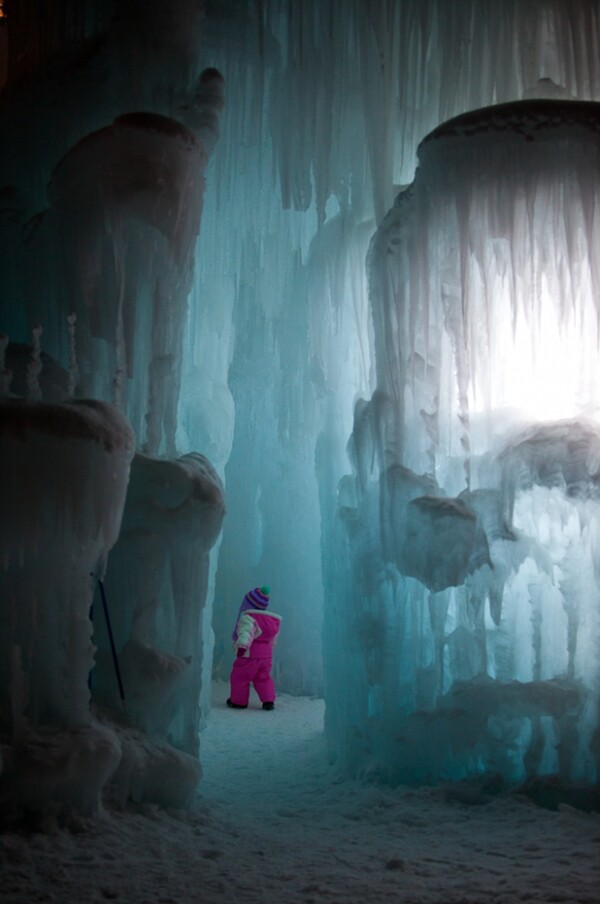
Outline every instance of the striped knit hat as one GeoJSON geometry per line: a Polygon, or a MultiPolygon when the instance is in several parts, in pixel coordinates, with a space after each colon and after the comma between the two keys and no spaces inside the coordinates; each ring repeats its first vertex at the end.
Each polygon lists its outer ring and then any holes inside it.
{"type": "Polygon", "coordinates": [[[267,608],[269,601],[270,587],[266,586],[261,586],[263,587],[253,589],[247,593],[245,598],[253,608],[262,609],[267,608]]]}

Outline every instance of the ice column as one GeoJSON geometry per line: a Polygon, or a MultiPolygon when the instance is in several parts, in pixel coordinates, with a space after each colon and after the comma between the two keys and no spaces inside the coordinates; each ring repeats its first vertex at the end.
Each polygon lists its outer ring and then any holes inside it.
{"type": "Polygon", "coordinates": [[[326,627],[331,664],[327,692],[327,726],[333,754],[349,769],[416,783],[494,772],[511,782],[550,772],[571,780],[597,781],[600,595],[596,561],[600,521],[599,474],[598,296],[600,283],[596,250],[600,239],[600,117],[597,104],[538,100],[476,110],[443,124],[421,143],[415,183],[400,195],[373,240],[368,258],[378,388],[369,401],[357,404],[351,444],[354,471],[340,484],[337,534],[330,547],[332,608],[326,627]]]}
{"type": "Polygon", "coordinates": [[[115,737],[91,721],[88,677],[93,665],[91,609],[93,589],[92,573],[103,572],[107,556],[119,532],[134,441],[130,427],[117,411],[105,403],[90,401],[51,405],[12,398],[0,402],[0,470],[3,482],[0,528],[1,569],[0,620],[0,712],[4,765],[0,795],[7,809],[12,803],[63,800],[85,810],[97,807],[101,788],[119,760],[119,747],[115,737]]]}
{"type": "Polygon", "coordinates": [[[121,116],[113,124],[86,137],[56,166],[49,190],[51,206],[41,219],[30,245],[31,265],[26,304],[32,317],[49,286],[55,309],[45,312],[44,346],[55,359],[69,361],[64,323],[65,309],[77,317],[79,393],[111,400],[128,412],[139,441],[151,453],[174,450],[182,339],[193,269],[194,245],[200,222],[206,152],[193,133],[182,124],[158,114],[134,113],[121,116]]]}
{"type": "MultiPolygon", "coordinates": [[[[0,110],[5,140],[0,148],[0,243],[6,252],[0,259],[0,321],[12,342],[2,347],[2,389],[49,401],[83,396],[110,402],[130,419],[144,462],[141,491],[134,479],[130,506],[150,519],[145,538],[115,557],[116,567],[130,568],[142,581],[126,600],[118,594],[123,582],[109,574],[105,588],[118,625],[136,611],[135,656],[123,655],[123,675],[131,692],[129,712],[108,694],[103,699],[119,708],[115,723],[100,706],[94,714],[110,727],[113,748],[121,748],[113,784],[119,796],[183,806],[193,792],[201,772],[197,756],[198,698],[210,655],[210,631],[203,633],[207,595],[207,557],[222,518],[222,489],[208,462],[201,455],[180,456],[175,447],[184,335],[204,193],[204,168],[219,136],[219,118],[224,100],[223,79],[214,68],[200,68],[204,4],[189,0],[150,5],[128,0],[113,11],[91,0],[83,16],[77,3],[49,11],[16,5],[7,19],[9,58],[0,110]],[[160,602],[145,599],[145,557],[157,548],[154,575],[160,575],[160,602]],[[176,683],[154,679],[159,658],[166,671],[181,668],[176,683]],[[27,345],[33,326],[33,350],[27,345]],[[137,553],[141,565],[130,565],[137,553]]],[[[36,524],[36,554],[44,548],[43,529],[51,531],[48,549],[72,529],[71,497],[62,507],[39,477],[39,506],[54,504],[63,533],[47,519],[36,524]]],[[[73,642],[72,662],[85,661],[86,682],[92,659],[88,623],[73,642]]],[[[103,574],[104,564],[87,560],[70,534],[63,552],[94,575],[103,574]]],[[[78,703],[66,708],[76,720],[88,703],[72,673],[65,679],[78,703]]],[[[66,562],[48,578],[48,596],[60,594],[66,562]]],[[[104,640],[99,627],[100,662],[91,683],[101,697],[104,640]]],[[[5,504],[4,517],[24,518],[16,495],[5,504]]],[[[82,481],[85,467],[73,463],[66,436],[65,462],[82,481]]],[[[90,510],[81,542],[100,517],[90,510]]],[[[93,623],[101,625],[102,609],[97,595],[93,623]]],[[[13,661],[17,687],[21,668],[15,654],[13,661]]],[[[91,590],[80,598],[89,608],[91,590]]],[[[52,454],[59,457],[59,439],[52,454]]]]}
{"type": "MultiPolygon", "coordinates": [[[[207,715],[210,698],[211,631],[204,611],[207,595],[210,550],[219,535],[225,510],[223,486],[207,458],[193,452],[170,462],[139,454],[134,458],[120,537],[110,557],[105,587],[125,693],[125,710],[129,723],[147,733],[150,737],[170,744],[187,754],[198,756],[200,718],[207,715]]],[[[122,708],[106,625],[100,607],[95,607],[94,640],[99,648],[93,679],[94,698],[109,708],[122,708]]]]}
{"type": "MultiPolygon", "coordinates": [[[[364,237],[386,213],[400,185],[413,181],[418,142],[439,123],[471,108],[520,98],[527,89],[559,90],[583,98],[600,97],[600,74],[597,64],[598,7],[594,2],[479,0],[343,0],[269,0],[236,5],[234,16],[224,4],[207,4],[205,41],[231,89],[221,141],[212,163],[201,236],[180,421],[192,446],[227,464],[226,479],[230,502],[216,580],[215,656],[223,678],[230,668],[230,635],[241,592],[255,583],[267,581],[285,618],[278,658],[280,688],[310,694],[321,686],[318,636],[323,608],[331,604],[331,593],[323,593],[319,562],[320,536],[328,537],[336,484],[349,467],[345,452],[355,394],[371,395],[369,329],[363,317],[364,237]],[[195,387],[199,380],[212,389],[198,405],[195,387]],[[311,600],[311,618],[303,618],[299,599],[311,600]],[[339,277],[340,261],[348,262],[346,282],[339,277]]],[[[321,567],[329,571],[338,561],[326,551],[321,567]]]]}

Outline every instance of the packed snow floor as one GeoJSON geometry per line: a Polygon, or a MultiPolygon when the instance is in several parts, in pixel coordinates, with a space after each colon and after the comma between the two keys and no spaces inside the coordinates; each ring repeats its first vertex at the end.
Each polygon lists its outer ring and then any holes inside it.
{"type": "Polygon", "coordinates": [[[496,797],[480,805],[471,805],[442,789],[379,789],[337,780],[324,757],[322,701],[281,695],[274,712],[262,712],[255,697],[247,711],[226,709],[227,685],[217,682],[209,725],[202,735],[202,758],[205,772],[196,806],[192,812],[164,811],[148,805],[135,812],[107,812],[100,819],[75,822],[67,829],[57,827],[50,818],[33,833],[6,833],[0,837],[1,868],[0,901],[21,904],[46,901],[76,904],[111,900],[128,904],[288,904],[316,902],[442,904],[513,904],[517,902],[600,902],[600,817],[564,806],[557,812],[542,809],[516,794],[496,797]]]}

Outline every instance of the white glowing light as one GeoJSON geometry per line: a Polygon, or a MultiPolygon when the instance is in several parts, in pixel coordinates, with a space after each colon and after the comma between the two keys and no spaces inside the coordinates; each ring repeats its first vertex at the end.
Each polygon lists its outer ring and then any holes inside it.
{"type": "MultiPolygon", "coordinates": [[[[490,352],[491,409],[513,409],[532,421],[556,420],[584,415],[595,418],[600,416],[600,372],[598,354],[597,325],[591,296],[580,308],[576,316],[571,315],[560,320],[560,305],[546,287],[538,302],[538,317],[518,315],[513,331],[510,299],[503,299],[504,317],[497,322],[496,346],[490,352]]],[[[481,409],[481,400],[473,398],[473,411],[481,409]]]]}

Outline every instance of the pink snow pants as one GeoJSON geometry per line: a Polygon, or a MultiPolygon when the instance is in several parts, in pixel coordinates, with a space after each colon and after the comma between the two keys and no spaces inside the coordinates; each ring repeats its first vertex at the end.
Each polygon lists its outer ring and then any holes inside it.
{"type": "Polygon", "coordinates": [[[272,658],[254,658],[240,657],[235,660],[233,666],[230,677],[231,692],[230,697],[232,703],[242,706],[247,706],[249,699],[250,684],[253,684],[261,702],[275,702],[275,687],[271,676],[272,658]]]}

